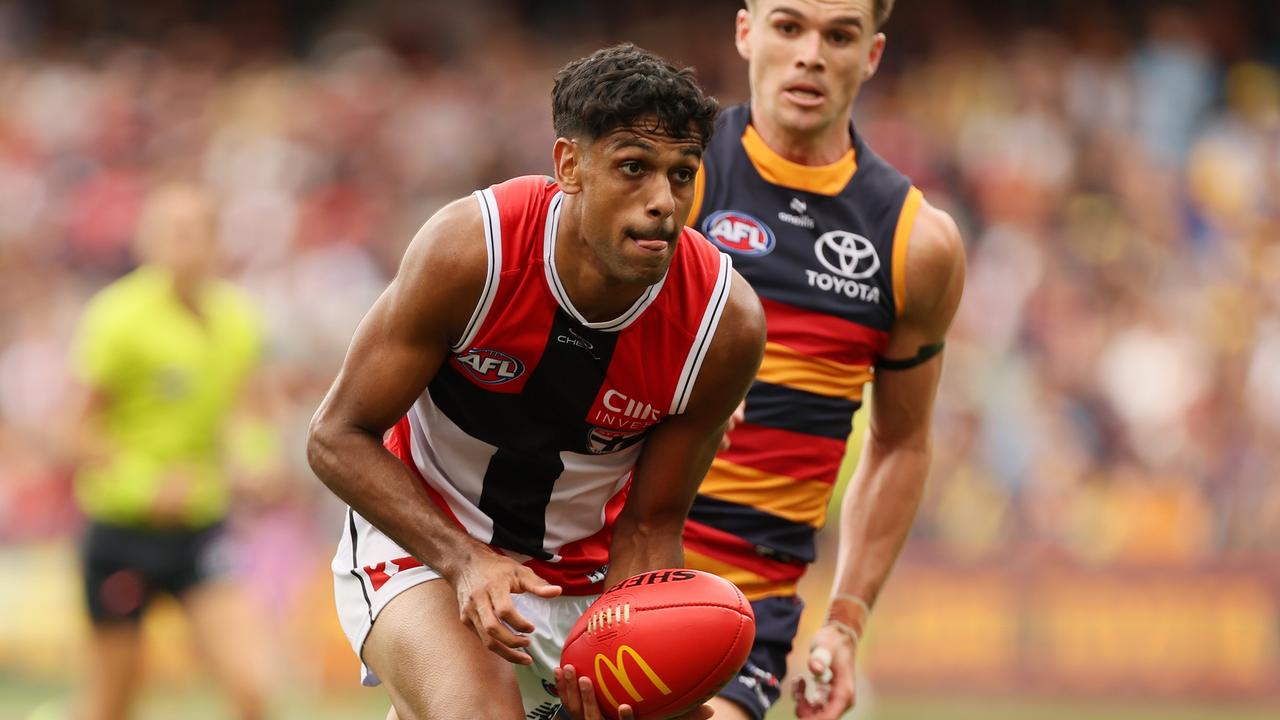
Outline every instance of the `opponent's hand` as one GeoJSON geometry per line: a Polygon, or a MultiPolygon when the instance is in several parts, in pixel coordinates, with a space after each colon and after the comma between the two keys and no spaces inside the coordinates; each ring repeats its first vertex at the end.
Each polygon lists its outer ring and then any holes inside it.
{"type": "Polygon", "coordinates": [[[521,633],[531,633],[536,627],[517,612],[512,601],[512,595],[527,592],[546,598],[557,597],[561,592],[561,588],[548,582],[526,567],[505,556],[486,551],[479,554],[447,578],[455,589],[459,605],[461,621],[479,637],[485,647],[509,662],[526,665],[532,664],[532,658],[521,649],[531,644],[529,638],[521,633]]]}
{"type": "MultiPolygon", "coordinates": [[[[557,692],[563,704],[563,708],[572,720],[603,720],[604,716],[599,707],[591,680],[587,677],[579,676],[573,665],[566,665],[555,670],[557,692]]],[[[714,710],[708,705],[703,705],[687,713],[674,717],[667,718],[667,720],[706,720],[714,714],[714,710]]],[[[624,703],[619,706],[619,720],[636,720],[632,706],[624,703]]]]}
{"type": "Polygon", "coordinates": [[[739,424],[745,421],[745,398],[737,407],[729,418],[725,431],[720,440],[719,451],[724,451],[730,447],[729,433],[739,424]]]}
{"type": "Polygon", "coordinates": [[[855,666],[856,648],[849,636],[830,625],[825,625],[816,632],[813,638],[806,672],[797,679],[793,686],[797,717],[802,719],[837,720],[855,704],[855,666]]]}

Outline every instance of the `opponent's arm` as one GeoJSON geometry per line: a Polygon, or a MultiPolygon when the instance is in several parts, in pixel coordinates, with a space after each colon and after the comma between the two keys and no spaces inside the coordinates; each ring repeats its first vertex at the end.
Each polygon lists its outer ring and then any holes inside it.
{"type": "Polygon", "coordinates": [[[308,438],[308,459],[317,476],[339,497],[408,552],[437,571],[453,585],[459,596],[461,617],[495,653],[515,662],[530,663],[528,656],[513,649],[529,643],[502,626],[501,619],[522,632],[534,629],[511,608],[510,593],[528,590],[553,595],[559,591],[522,566],[491,551],[446,517],[430,500],[410,470],[381,444],[385,431],[402,418],[438,371],[456,338],[460,337],[483,288],[486,266],[486,248],[479,206],[470,197],[449,204],[426,223],[410,244],[397,275],[358,327],[341,371],[313,419],[308,438]]]}
{"type": "Polygon", "coordinates": [[[699,485],[708,470],[730,418],[747,391],[761,361],[765,337],[764,315],[757,298],[744,280],[734,272],[729,298],[684,414],[666,418],[653,429],[638,460],[628,500],[615,525],[606,587],[644,570],[683,566],[682,534],[684,522],[699,485]]]}
{"type": "Polygon", "coordinates": [[[909,361],[941,343],[961,300],[965,270],[963,245],[954,221],[944,212],[923,203],[909,241],[906,274],[907,295],[902,314],[894,326],[884,357],[893,365],[911,365],[901,369],[877,369],[869,429],[859,462],[842,502],[838,557],[828,616],[830,621],[814,635],[814,649],[822,648],[827,657],[810,658],[810,670],[820,673],[828,663],[832,671],[830,698],[821,709],[801,701],[796,708],[800,718],[836,719],[854,702],[853,665],[857,637],[863,632],[869,611],[888,576],[913,523],[929,468],[931,416],[942,367],[942,352],[916,364],[909,361]]]}

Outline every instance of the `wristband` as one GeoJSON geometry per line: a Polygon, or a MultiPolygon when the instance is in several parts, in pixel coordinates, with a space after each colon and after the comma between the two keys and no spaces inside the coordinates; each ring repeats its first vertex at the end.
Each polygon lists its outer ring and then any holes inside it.
{"type": "Polygon", "coordinates": [[[847,637],[851,641],[852,647],[856,649],[859,645],[860,639],[859,633],[855,628],[848,624],[838,620],[828,618],[825,623],[825,626],[831,627],[847,637]]]}

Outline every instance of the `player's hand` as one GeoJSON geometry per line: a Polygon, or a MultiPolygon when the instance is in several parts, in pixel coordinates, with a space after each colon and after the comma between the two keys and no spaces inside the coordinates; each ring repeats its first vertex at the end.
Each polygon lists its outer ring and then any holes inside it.
{"type": "Polygon", "coordinates": [[[745,398],[737,407],[730,417],[720,441],[719,451],[724,451],[730,447],[729,433],[739,424],[745,421],[745,398]]]}
{"type": "MultiPolygon", "coordinates": [[[[557,690],[565,711],[572,720],[603,720],[604,716],[599,707],[591,680],[587,677],[578,676],[576,669],[571,664],[555,669],[555,675],[557,690]]],[[[703,705],[687,713],[666,720],[705,720],[715,714],[710,705],[703,705]]],[[[619,706],[619,720],[635,720],[634,712],[630,705],[624,703],[619,706]]]]}
{"type": "Polygon", "coordinates": [[[813,637],[806,671],[794,683],[793,692],[796,703],[797,718],[821,720],[837,720],[855,704],[855,665],[856,649],[851,638],[834,627],[827,625],[820,628],[813,637]]]}
{"type": "Polygon", "coordinates": [[[532,664],[532,658],[522,649],[531,643],[524,633],[534,632],[535,626],[517,612],[512,601],[512,594],[529,592],[544,598],[557,597],[561,592],[561,588],[548,582],[526,567],[505,556],[486,551],[480,553],[447,578],[455,589],[459,605],[461,621],[478,636],[487,649],[512,663],[527,665],[532,664]]]}

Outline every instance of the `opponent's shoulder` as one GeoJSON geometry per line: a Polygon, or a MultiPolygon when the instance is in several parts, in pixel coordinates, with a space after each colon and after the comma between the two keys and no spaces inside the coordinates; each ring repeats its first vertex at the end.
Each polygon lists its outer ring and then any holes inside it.
{"type": "Polygon", "coordinates": [[[958,226],[949,214],[922,199],[916,219],[910,235],[906,258],[906,299],[904,305],[904,315],[920,320],[937,319],[948,323],[958,304],[963,288],[966,261],[963,241],[958,226]]]}

